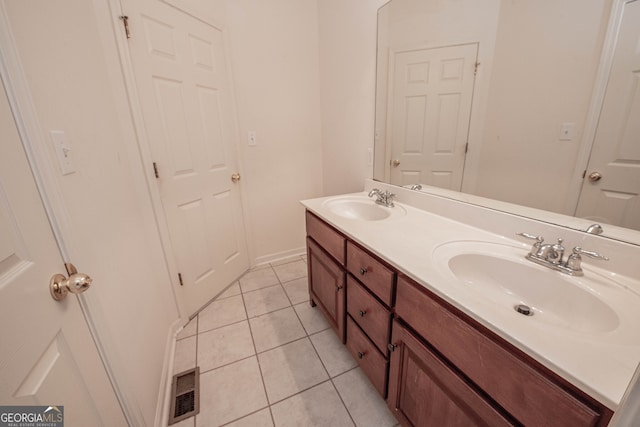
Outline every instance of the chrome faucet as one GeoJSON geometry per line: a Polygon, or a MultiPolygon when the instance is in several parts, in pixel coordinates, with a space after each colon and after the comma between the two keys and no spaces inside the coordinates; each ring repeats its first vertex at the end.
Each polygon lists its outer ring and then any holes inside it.
{"type": "Polygon", "coordinates": [[[608,261],[609,258],[596,252],[584,250],[580,247],[574,247],[571,255],[569,255],[565,261],[564,257],[565,249],[563,245],[563,239],[559,238],[556,244],[543,244],[545,238],[527,233],[518,233],[516,234],[535,241],[530,251],[525,258],[536,263],[553,269],[572,276],[583,276],[583,271],[581,267],[582,255],[586,255],[592,258],[608,261]]]}
{"type": "Polygon", "coordinates": [[[375,203],[379,204],[386,207],[394,207],[393,198],[397,196],[389,192],[388,190],[382,191],[376,188],[374,188],[369,192],[368,196],[370,197],[377,196],[375,203]]]}

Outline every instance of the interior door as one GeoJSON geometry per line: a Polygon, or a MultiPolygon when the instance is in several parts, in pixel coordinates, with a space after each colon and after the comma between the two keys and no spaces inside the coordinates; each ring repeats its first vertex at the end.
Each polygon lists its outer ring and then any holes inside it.
{"type": "Polygon", "coordinates": [[[592,150],[575,216],[592,219],[596,221],[640,230],[640,51],[640,0],[633,0],[625,4],[612,65],[592,150]]]}
{"type": "Polygon", "coordinates": [[[392,59],[393,67],[392,85],[390,89],[389,129],[391,150],[390,157],[390,183],[404,185],[421,183],[459,191],[461,187],[469,128],[478,45],[474,44],[395,52],[392,59]]]}
{"type": "Polygon", "coordinates": [[[180,284],[179,295],[189,315],[193,314],[249,268],[234,144],[235,131],[230,82],[225,54],[223,31],[163,2],[148,0],[134,0],[124,4],[131,35],[129,43],[138,96],[152,158],[156,165],[160,196],[170,242],[165,238],[165,246],[174,258],[180,284]]]}
{"type": "Polygon", "coordinates": [[[59,303],[50,296],[49,281],[53,274],[65,272],[64,265],[45,212],[10,109],[4,89],[0,90],[0,229],[0,344],[0,405],[43,406],[63,406],[65,426],[120,426],[126,423],[75,296],[69,295],[59,303]]]}

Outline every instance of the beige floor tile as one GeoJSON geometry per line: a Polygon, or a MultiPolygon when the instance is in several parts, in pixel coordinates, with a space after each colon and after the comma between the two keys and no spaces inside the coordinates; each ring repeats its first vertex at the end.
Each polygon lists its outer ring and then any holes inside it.
{"type": "Polygon", "coordinates": [[[183,420],[177,423],[172,425],[171,427],[194,427],[195,423],[195,417],[190,417],[188,418],[183,420]]]}
{"type": "Polygon", "coordinates": [[[242,322],[237,323],[199,334],[198,337],[197,361],[201,371],[204,372],[228,364],[255,354],[253,343],[247,320],[242,322]]]}
{"type": "Polygon", "coordinates": [[[277,402],[329,379],[311,343],[307,337],[302,339],[268,351],[258,355],[269,403],[277,402]]]}
{"type": "Polygon", "coordinates": [[[296,261],[300,259],[300,255],[296,255],[292,256],[275,261],[269,263],[273,267],[274,267],[296,261]]]}
{"type": "Polygon", "coordinates": [[[305,332],[293,309],[292,307],[277,311],[257,317],[249,319],[250,324],[257,352],[259,353],[279,346],[288,343],[305,336],[305,332]]]}
{"type": "Polygon", "coordinates": [[[178,340],[193,336],[197,334],[197,315],[195,318],[188,322],[178,334],[176,338],[178,340]]]}
{"type": "Polygon", "coordinates": [[[333,381],[349,412],[358,427],[367,427],[371,426],[388,427],[396,426],[398,422],[387,407],[385,402],[359,367],[335,378],[333,381]]]}
{"type": "Polygon", "coordinates": [[[266,267],[253,270],[247,273],[239,279],[240,286],[243,293],[274,285],[280,283],[274,271],[270,266],[266,266],[266,267]]]}
{"type": "Polygon", "coordinates": [[[291,305],[281,285],[276,285],[245,293],[244,298],[247,313],[249,317],[254,317],[274,311],[287,307],[291,305]]]}
{"type": "Polygon", "coordinates": [[[357,363],[346,348],[339,339],[333,329],[328,329],[319,333],[309,336],[322,361],[330,376],[334,377],[347,371],[357,366],[357,363]]]}
{"type": "Polygon", "coordinates": [[[196,427],[209,427],[222,425],[267,407],[267,402],[256,357],[252,357],[200,375],[200,412],[196,417],[196,427]]]}
{"type": "Polygon", "coordinates": [[[281,283],[287,282],[293,280],[303,277],[307,276],[307,266],[305,262],[301,260],[297,260],[292,262],[280,265],[273,268],[279,279],[281,283]]]}
{"type": "Polygon", "coordinates": [[[216,298],[216,300],[218,300],[241,294],[240,286],[238,281],[236,281],[231,285],[216,298]]]}
{"type": "Polygon", "coordinates": [[[174,375],[183,371],[194,368],[196,365],[196,337],[194,336],[177,341],[174,356],[174,364],[173,371],[174,375]]]}
{"type": "Polygon", "coordinates": [[[283,286],[290,300],[293,305],[309,301],[309,297],[308,280],[306,276],[305,277],[284,283],[283,282],[283,286]]]}
{"type": "Polygon", "coordinates": [[[321,311],[318,307],[311,307],[308,301],[303,303],[295,305],[294,308],[302,323],[306,331],[309,335],[319,332],[328,328],[330,328],[330,324],[329,324],[321,311]]]}
{"type": "Polygon", "coordinates": [[[272,406],[272,411],[276,427],[298,427],[302,426],[309,427],[341,427],[354,426],[343,404],[331,383],[328,381],[278,403],[272,406]]]}
{"type": "Polygon", "coordinates": [[[238,295],[220,300],[215,300],[198,315],[198,332],[200,333],[241,321],[247,318],[243,301],[242,295],[238,295]]]}
{"type": "Polygon", "coordinates": [[[270,410],[267,408],[247,416],[236,421],[226,425],[225,427],[273,427],[273,423],[270,410]]]}

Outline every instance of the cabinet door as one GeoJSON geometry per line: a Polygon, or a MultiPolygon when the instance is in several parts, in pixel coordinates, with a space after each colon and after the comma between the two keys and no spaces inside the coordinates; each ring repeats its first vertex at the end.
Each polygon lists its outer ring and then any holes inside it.
{"type": "Polygon", "coordinates": [[[492,427],[514,425],[480,395],[398,322],[393,321],[392,343],[397,346],[391,354],[389,381],[388,405],[404,426],[458,426],[462,427],[475,426],[483,426],[492,427]]]}
{"type": "Polygon", "coordinates": [[[330,257],[311,239],[307,238],[308,257],[309,287],[310,294],[313,302],[317,303],[326,316],[329,322],[338,335],[343,344],[345,340],[345,319],[346,313],[345,304],[346,302],[344,284],[345,286],[345,271],[330,257]]]}

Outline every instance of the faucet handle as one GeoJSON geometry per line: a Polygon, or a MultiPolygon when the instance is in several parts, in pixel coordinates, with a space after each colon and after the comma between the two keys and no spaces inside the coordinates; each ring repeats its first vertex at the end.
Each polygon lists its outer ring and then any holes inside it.
{"type": "Polygon", "coordinates": [[[545,239],[541,236],[538,236],[524,232],[520,232],[515,234],[524,237],[528,239],[535,240],[537,241],[536,244],[541,244],[544,240],[545,239]]]}
{"type": "Polygon", "coordinates": [[[586,255],[592,258],[601,260],[606,261],[610,260],[609,259],[608,257],[601,254],[597,252],[585,250],[580,247],[574,247],[572,251],[573,255],[586,255]]]}

